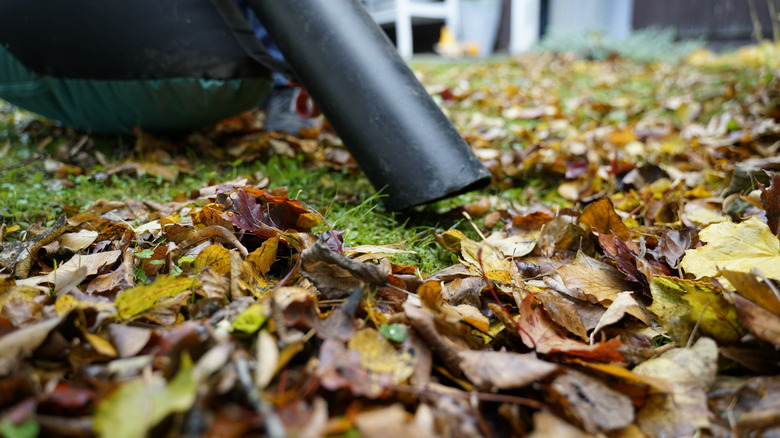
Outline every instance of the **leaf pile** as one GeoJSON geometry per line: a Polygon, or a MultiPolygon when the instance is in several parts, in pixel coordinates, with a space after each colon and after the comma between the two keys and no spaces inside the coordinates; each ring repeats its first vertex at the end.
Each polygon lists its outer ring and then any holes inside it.
{"type": "Polygon", "coordinates": [[[244,178],[209,186],[166,203],[103,200],[48,227],[13,230],[0,240],[0,407],[0,432],[6,435],[87,436],[403,436],[721,436],[778,433],[780,340],[780,240],[780,192],[776,153],[780,145],[780,80],[772,70],[633,64],[619,58],[596,62],[543,54],[485,67],[483,63],[443,72],[421,71],[421,75],[494,174],[499,193],[461,207],[480,220],[476,240],[456,229],[440,230],[435,237],[459,262],[434,273],[391,262],[398,249],[390,246],[350,246],[337,230],[313,234],[323,220],[318,213],[285,192],[244,178]],[[559,202],[555,208],[530,196],[559,202]]]}

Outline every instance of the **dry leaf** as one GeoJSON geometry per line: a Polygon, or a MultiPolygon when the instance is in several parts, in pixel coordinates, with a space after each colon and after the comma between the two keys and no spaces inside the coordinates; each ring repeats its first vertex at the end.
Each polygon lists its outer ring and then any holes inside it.
{"type": "Polygon", "coordinates": [[[687,342],[693,328],[698,323],[702,334],[713,337],[717,340],[724,343],[733,343],[739,340],[746,332],[739,322],[734,306],[726,300],[720,289],[713,286],[707,282],[699,282],[671,277],[657,276],[651,281],[650,288],[653,298],[653,304],[647,309],[657,315],[662,326],[666,328],[677,343],[683,345],[687,342]]]}
{"type": "Polygon", "coordinates": [[[749,272],[753,269],[758,269],[769,278],[780,280],[780,241],[771,231],[768,226],[754,216],[738,224],[727,222],[711,225],[699,232],[699,239],[707,244],[697,249],[687,250],[680,266],[688,273],[693,274],[696,278],[707,277],[716,277],[719,270],[730,270],[742,272],[749,272]]]}
{"type": "Polygon", "coordinates": [[[780,349],[780,316],[769,311],[738,295],[734,295],[733,299],[739,321],[752,333],[758,338],[770,343],[780,349]]]}
{"type": "Polygon", "coordinates": [[[636,374],[665,379],[675,385],[672,394],[657,393],[651,394],[645,405],[637,413],[637,423],[644,432],[651,436],[664,436],[675,437],[694,436],[697,432],[709,427],[710,423],[706,392],[714,380],[717,369],[718,348],[715,342],[708,338],[701,338],[690,348],[677,348],[669,351],[656,358],[651,359],[635,367],[633,371],[636,374]]]}
{"type": "Polygon", "coordinates": [[[200,270],[209,267],[219,274],[226,275],[231,274],[231,267],[230,250],[219,245],[210,245],[198,254],[195,263],[196,267],[200,270]]]}
{"type": "Polygon", "coordinates": [[[583,373],[569,369],[559,376],[552,382],[551,387],[555,392],[557,397],[567,401],[565,408],[577,418],[587,432],[592,433],[607,432],[621,429],[634,422],[634,409],[630,399],[626,396],[612,389],[601,381],[583,373]]]}
{"type": "Polygon", "coordinates": [[[129,318],[145,311],[153,307],[161,298],[168,297],[172,297],[184,291],[200,286],[200,283],[191,278],[165,275],[159,275],[153,284],[136,287],[122,291],[116,298],[115,303],[118,313],[121,318],[129,318]]]}
{"type": "Polygon", "coordinates": [[[359,352],[361,359],[361,363],[364,368],[375,373],[390,373],[393,377],[393,383],[399,384],[404,382],[413,374],[415,363],[414,357],[408,350],[402,349],[395,349],[380,333],[373,329],[369,328],[365,328],[355,333],[348,343],[348,349],[359,352]]]}
{"type": "Polygon", "coordinates": [[[468,350],[457,353],[460,360],[460,366],[465,376],[478,387],[488,389],[507,389],[518,388],[529,385],[546,377],[558,369],[558,365],[538,359],[534,354],[521,354],[492,351],[478,351],[468,350]]]}

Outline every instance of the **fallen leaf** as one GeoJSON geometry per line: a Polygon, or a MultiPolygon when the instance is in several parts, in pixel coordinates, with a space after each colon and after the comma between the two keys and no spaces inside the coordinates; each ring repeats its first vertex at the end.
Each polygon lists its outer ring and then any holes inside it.
{"type": "Polygon", "coordinates": [[[521,354],[493,351],[478,351],[468,350],[459,352],[460,366],[465,376],[477,387],[494,390],[499,389],[508,389],[524,387],[545,378],[558,369],[558,365],[538,359],[534,354],[521,354]]]}
{"type": "Polygon", "coordinates": [[[61,246],[68,248],[74,251],[79,251],[85,249],[95,241],[99,234],[98,232],[84,229],[74,233],[65,233],[60,236],[60,242],[61,246]]]}
{"type": "Polygon", "coordinates": [[[276,372],[279,359],[279,351],[276,340],[268,331],[263,330],[258,333],[256,358],[257,364],[255,371],[255,384],[257,388],[261,390],[268,386],[276,372]]]}
{"type": "Polygon", "coordinates": [[[676,437],[691,436],[710,426],[706,392],[715,379],[717,368],[718,347],[714,341],[708,338],[701,338],[690,348],[675,348],[657,357],[644,362],[632,370],[636,374],[665,379],[675,385],[672,394],[652,393],[645,404],[637,413],[637,423],[643,431],[650,436],[663,436],[676,437]]]}
{"type": "Polygon", "coordinates": [[[268,318],[271,311],[267,307],[260,303],[254,303],[247,308],[237,316],[231,323],[231,327],[235,330],[250,334],[258,331],[268,318]]]}
{"type": "Polygon", "coordinates": [[[691,246],[693,242],[694,231],[691,229],[685,229],[683,230],[669,230],[662,236],[658,244],[657,252],[661,256],[657,259],[664,259],[671,267],[676,267],[680,259],[691,246]]]}
{"type": "Polygon", "coordinates": [[[530,348],[534,349],[541,354],[551,354],[555,353],[603,362],[623,362],[624,358],[617,350],[621,344],[620,339],[614,338],[606,342],[590,345],[568,338],[564,332],[547,317],[540,305],[533,309],[532,302],[535,298],[535,294],[530,294],[520,302],[518,323],[522,329],[520,333],[523,343],[530,348]]]}
{"type": "Polygon", "coordinates": [[[632,290],[631,284],[624,280],[625,276],[613,267],[579,252],[573,263],[561,266],[557,270],[567,288],[582,294],[586,297],[591,297],[601,304],[608,305],[616,299],[620,293],[632,290]]]}
{"type": "Polygon", "coordinates": [[[116,349],[119,357],[124,358],[132,357],[138,354],[147,344],[151,338],[152,334],[152,330],[141,327],[136,327],[119,324],[109,324],[108,330],[112,343],[116,349]]]}
{"type": "Polygon", "coordinates": [[[771,182],[768,188],[762,184],[759,185],[761,192],[760,198],[767,216],[767,224],[771,232],[780,237],[780,174],[776,174],[771,178],[771,182]]]}
{"type": "Polygon", "coordinates": [[[613,233],[624,242],[631,242],[631,235],[629,229],[622,221],[618,214],[615,212],[613,204],[609,198],[605,198],[588,205],[582,212],[580,218],[580,223],[587,226],[601,234],[609,235],[613,233]]]}
{"type": "Polygon", "coordinates": [[[28,326],[23,327],[1,337],[0,338],[0,375],[4,376],[9,374],[16,366],[19,362],[28,356],[45,341],[51,331],[53,330],[64,320],[65,316],[61,316],[54,318],[50,318],[28,326]]]}
{"type": "Polygon", "coordinates": [[[768,342],[778,348],[780,348],[780,316],[777,315],[738,295],[734,295],[733,298],[736,311],[738,317],[743,326],[760,339],[768,342]]]}
{"type": "Polygon", "coordinates": [[[780,316],[780,299],[766,282],[760,280],[757,276],[752,273],[741,272],[737,271],[722,270],[720,273],[740,295],[773,313],[780,316]]]}
{"type": "Polygon", "coordinates": [[[633,292],[621,292],[613,302],[609,306],[604,314],[590,335],[590,342],[593,343],[595,339],[595,335],[603,328],[607,326],[615,323],[622,319],[625,314],[629,314],[629,308],[632,312],[630,314],[643,316],[639,319],[645,324],[650,325],[650,321],[645,314],[642,308],[633,297],[633,292]]]}
{"type": "Polygon", "coordinates": [[[220,245],[210,245],[198,254],[195,264],[198,269],[202,269],[209,267],[219,274],[225,275],[230,274],[231,267],[230,250],[220,245]]]}
{"type": "Polygon", "coordinates": [[[81,277],[81,280],[77,281],[73,286],[77,285],[82,280],[88,276],[97,274],[104,266],[112,264],[117,260],[122,253],[120,250],[114,250],[85,255],[77,254],[48,274],[44,276],[40,276],[32,277],[21,280],[17,280],[17,284],[33,286],[47,283],[58,284],[58,277],[61,286],[57,289],[66,292],[69,290],[63,290],[63,286],[73,278],[81,277]],[[64,277],[67,281],[62,281],[64,277]],[[78,271],[78,275],[74,274],[78,271]]]}
{"type": "Polygon", "coordinates": [[[528,435],[529,438],[545,438],[549,437],[564,438],[588,438],[594,435],[588,434],[553,414],[547,411],[538,411],[533,414],[533,420],[534,428],[531,434],[528,435]]]}
{"type": "Polygon", "coordinates": [[[177,277],[169,275],[159,275],[153,284],[138,286],[123,291],[116,297],[115,304],[119,316],[124,319],[129,318],[150,309],[161,298],[174,296],[186,290],[200,286],[200,283],[191,278],[185,277],[177,277]]]}
{"type": "Polygon", "coordinates": [[[564,373],[558,376],[551,384],[551,388],[559,400],[565,400],[564,408],[572,414],[583,426],[586,431],[593,434],[601,432],[615,431],[623,428],[634,422],[634,409],[630,399],[625,395],[614,390],[601,381],[583,373],[569,369],[564,373]]]}
{"type": "Polygon", "coordinates": [[[198,387],[198,383],[194,376],[192,362],[186,353],[180,362],[179,370],[169,383],[160,374],[154,374],[148,378],[139,378],[124,383],[98,403],[94,418],[94,429],[102,437],[133,438],[146,436],[151,429],[170,414],[189,410],[195,401],[198,387]]]}
{"type": "Polygon", "coordinates": [[[407,349],[396,349],[378,332],[371,328],[365,328],[355,333],[348,343],[348,349],[359,352],[361,359],[361,363],[364,368],[375,373],[390,373],[393,377],[393,383],[399,384],[407,380],[413,374],[415,364],[414,357],[407,349]]]}
{"type": "Polygon", "coordinates": [[[345,388],[349,389],[354,395],[375,398],[387,393],[387,388],[393,384],[393,373],[371,373],[361,366],[362,357],[359,352],[345,347],[341,342],[331,339],[325,339],[320,350],[319,361],[317,365],[316,374],[321,380],[322,386],[330,390],[345,388]]]}
{"type": "Polygon", "coordinates": [[[746,332],[739,322],[734,306],[726,300],[720,289],[706,282],[692,281],[671,277],[655,276],[651,282],[650,288],[653,298],[653,304],[647,309],[658,316],[660,324],[666,328],[675,341],[680,345],[684,345],[688,340],[695,325],[699,324],[699,329],[703,335],[713,337],[721,343],[733,343],[739,340],[746,332]],[[682,322],[681,326],[673,326],[677,320],[682,322]]]}
{"type": "Polygon", "coordinates": [[[255,267],[262,275],[266,275],[270,269],[271,265],[276,261],[276,257],[279,240],[279,237],[272,237],[264,242],[261,246],[252,252],[247,256],[246,261],[252,263],[255,267]]]}
{"type": "Polygon", "coordinates": [[[753,269],[758,269],[769,278],[780,280],[780,242],[777,236],[772,233],[768,226],[754,216],[741,223],[725,222],[711,225],[699,232],[699,239],[707,244],[699,248],[687,250],[681,264],[682,269],[698,278],[707,277],[716,277],[719,270],[730,270],[744,272],[748,272],[753,269]]]}
{"type": "Polygon", "coordinates": [[[384,285],[390,272],[386,267],[370,263],[359,262],[348,258],[331,250],[323,239],[319,241],[301,253],[301,275],[308,279],[328,299],[342,298],[363,282],[374,285],[384,285]]]}
{"type": "MultiPolygon", "coordinates": [[[[456,250],[461,252],[464,263],[471,268],[472,272],[479,274],[484,271],[485,276],[490,279],[507,283],[511,282],[509,274],[511,267],[511,262],[504,253],[487,241],[477,242],[470,239],[457,229],[450,229],[441,234],[441,239],[446,243],[445,247],[456,250]]],[[[529,247],[529,243],[524,243],[521,237],[521,244],[517,249],[518,253],[526,252],[523,256],[532,250],[535,243],[529,247]]],[[[505,249],[511,253],[513,250],[510,243],[505,249]]]]}

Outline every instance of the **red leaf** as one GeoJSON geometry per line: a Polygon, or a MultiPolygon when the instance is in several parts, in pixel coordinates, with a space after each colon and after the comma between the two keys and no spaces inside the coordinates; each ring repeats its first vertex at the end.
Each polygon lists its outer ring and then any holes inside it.
{"type": "Polygon", "coordinates": [[[521,303],[519,311],[521,317],[517,322],[524,329],[520,331],[522,340],[528,347],[533,348],[540,354],[560,354],[571,357],[576,357],[594,361],[607,362],[624,362],[625,358],[617,351],[622,344],[619,338],[614,338],[604,343],[599,343],[591,345],[566,337],[564,330],[553,323],[540,305],[533,309],[532,303],[536,294],[529,294],[521,303]]]}
{"type": "Polygon", "coordinates": [[[761,184],[761,200],[767,216],[767,223],[771,231],[776,235],[780,236],[780,173],[772,178],[769,188],[766,188],[761,184]]]}
{"type": "Polygon", "coordinates": [[[234,213],[224,213],[220,215],[223,219],[228,220],[238,228],[263,237],[273,237],[277,234],[266,224],[269,222],[268,217],[263,211],[261,206],[254,197],[247,193],[247,189],[241,188],[236,192],[236,196],[233,200],[234,213]]]}

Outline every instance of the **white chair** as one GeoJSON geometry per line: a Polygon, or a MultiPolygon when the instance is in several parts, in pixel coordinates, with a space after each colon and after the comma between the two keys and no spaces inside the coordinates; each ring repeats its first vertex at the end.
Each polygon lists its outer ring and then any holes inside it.
{"type": "Polygon", "coordinates": [[[459,24],[459,0],[362,0],[374,21],[381,25],[395,23],[397,48],[401,57],[409,59],[413,54],[413,44],[412,27],[413,21],[417,22],[421,19],[442,19],[451,32],[456,32],[459,24]]]}

